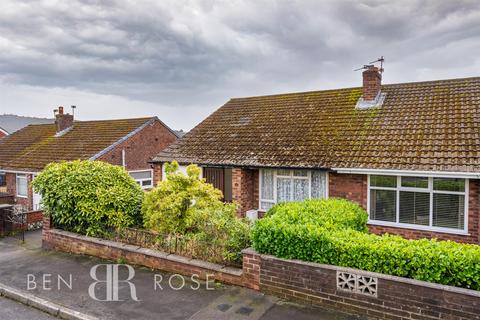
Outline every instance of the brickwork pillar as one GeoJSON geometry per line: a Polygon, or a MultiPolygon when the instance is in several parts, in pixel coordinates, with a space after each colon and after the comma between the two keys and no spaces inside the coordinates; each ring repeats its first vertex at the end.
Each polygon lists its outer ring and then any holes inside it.
{"type": "Polygon", "coordinates": [[[238,214],[241,216],[245,216],[246,211],[253,209],[258,209],[258,170],[254,169],[234,168],[232,170],[232,200],[240,204],[238,214]]]}
{"type": "Polygon", "coordinates": [[[242,251],[243,257],[243,285],[251,289],[259,291],[260,289],[260,278],[261,260],[261,256],[257,253],[251,249],[246,249],[242,251]]]}
{"type": "Polygon", "coordinates": [[[155,163],[153,166],[153,185],[154,187],[158,186],[158,183],[162,181],[163,177],[162,176],[162,169],[163,163],[155,163]]]}

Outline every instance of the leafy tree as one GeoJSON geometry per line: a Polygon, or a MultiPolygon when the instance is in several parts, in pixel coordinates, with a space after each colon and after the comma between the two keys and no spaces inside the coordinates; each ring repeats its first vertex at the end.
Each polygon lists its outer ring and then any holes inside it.
{"type": "Polygon", "coordinates": [[[209,251],[219,247],[222,251],[213,253],[221,255],[225,261],[238,261],[241,257],[240,251],[250,245],[249,233],[250,227],[247,220],[236,217],[237,205],[233,203],[222,203],[222,192],[200,178],[200,168],[195,165],[188,165],[186,175],[178,171],[178,163],[174,162],[165,165],[166,179],[160,183],[156,188],[146,194],[142,209],[145,227],[164,234],[173,234],[182,235],[193,242],[199,244],[199,250],[209,251]]]}
{"type": "Polygon", "coordinates": [[[33,184],[34,190],[42,195],[42,203],[45,212],[51,216],[51,220],[54,226],[70,231],[91,236],[105,235],[109,228],[138,225],[142,223],[140,212],[144,193],[138,185],[129,175],[124,168],[99,161],[78,161],[51,163],[34,179],[33,184]]]}
{"type": "Polygon", "coordinates": [[[178,233],[182,234],[194,231],[195,225],[201,217],[206,218],[209,212],[219,209],[223,206],[221,191],[217,189],[200,178],[200,168],[195,165],[188,165],[186,175],[178,171],[178,163],[174,161],[170,164],[165,165],[166,180],[160,182],[158,186],[147,194],[145,197],[142,210],[146,227],[161,233],[178,233]]]}

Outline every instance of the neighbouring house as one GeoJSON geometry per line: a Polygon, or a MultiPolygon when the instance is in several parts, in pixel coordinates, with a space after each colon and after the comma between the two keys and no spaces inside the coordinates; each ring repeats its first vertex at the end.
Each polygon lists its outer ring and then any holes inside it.
{"type": "Polygon", "coordinates": [[[0,128],[0,139],[6,136],[7,134],[8,136],[8,132],[4,129],[1,127],[0,128]]]}
{"type": "Polygon", "coordinates": [[[177,140],[177,134],[156,117],[129,119],[90,121],[74,121],[73,115],[64,112],[63,107],[59,107],[54,124],[30,125],[13,133],[0,140],[0,170],[3,174],[7,193],[14,196],[16,204],[22,205],[28,210],[39,210],[40,196],[34,193],[30,184],[33,178],[49,163],[67,160],[99,160],[124,167],[142,188],[152,188],[155,184],[155,177],[149,160],[164,148],[177,140]]]}
{"type": "Polygon", "coordinates": [[[2,114],[0,117],[0,139],[2,136],[2,131],[4,135],[11,134],[31,124],[49,124],[54,123],[55,119],[33,117],[21,116],[10,114],[2,114]]]}
{"type": "Polygon", "coordinates": [[[178,141],[161,152],[154,159],[155,171],[162,175],[162,164],[175,159],[182,165],[193,163],[202,166],[204,178],[223,191],[226,199],[240,202],[240,214],[263,213],[276,203],[312,198],[339,197],[355,201],[368,211],[370,231],[376,233],[394,233],[409,238],[433,237],[479,244],[480,214],[480,77],[472,78],[381,85],[382,73],[372,65],[363,72],[363,87],[231,99],[178,141]]]}

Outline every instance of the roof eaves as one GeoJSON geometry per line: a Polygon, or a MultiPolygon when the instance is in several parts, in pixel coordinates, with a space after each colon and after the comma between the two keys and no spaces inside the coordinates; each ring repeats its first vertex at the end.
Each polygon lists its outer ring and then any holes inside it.
{"type": "Polygon", "coordinates": [[[156,117],[152,117],[147,121],[139,127],[118,140],[106,148],[89,158],[89,160],[95,160],[106,154],[117,146],[144,129],[144,128],[158,120],[158,121],[160,120],[156,117]]]}

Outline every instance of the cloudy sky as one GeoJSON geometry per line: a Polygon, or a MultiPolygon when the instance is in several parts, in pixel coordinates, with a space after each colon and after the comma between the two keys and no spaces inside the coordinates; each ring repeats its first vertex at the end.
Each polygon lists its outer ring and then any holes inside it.
{"type": "Polygon", "coordinates": [[[59,105],[78,105],[77,118],[83,120],[157,115],[174,129],[189,129],[232,97],[335,88],[360,85],[361,74],[352,70],[383,55],[386,59],[384,83],[389,83],[475,76],[480,76],[480,3],[476,1],[301,1],[181,1],[177,0],[147,1],[35,1],[1,0],[0,5],[0,113],[51,117],[53,108],[59,105]]]}

